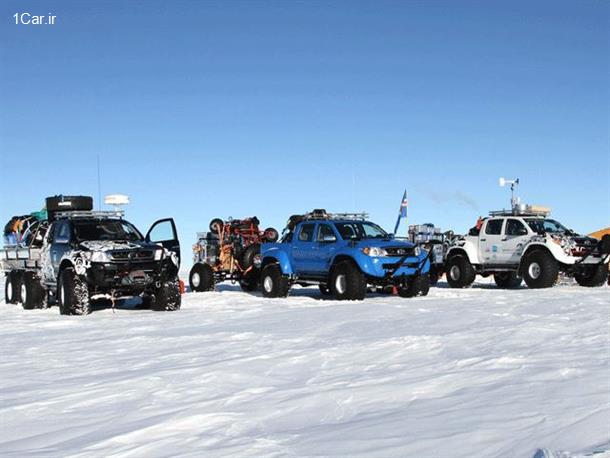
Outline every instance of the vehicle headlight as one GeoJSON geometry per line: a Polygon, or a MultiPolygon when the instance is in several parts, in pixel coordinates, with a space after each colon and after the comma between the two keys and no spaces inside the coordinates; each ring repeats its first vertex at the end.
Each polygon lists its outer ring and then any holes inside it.
{"type": "Polygon", "coordinates": [[[163,249],[156,249],[154,255],[154,259],[155,261],[159,261],[162,259],[163,253],[163,249]]]}
{"type": "Polygon", "coordinates": [[[422,251],[419,245],[417,245],[413,248],[413,252],[415,257],[419,257],[422,251]]]}
{"type": "Polygon", "coordinates": [[[366,255],[374,257],[388,256],[388,254],[386,250],[382,248],[378,247],[366,247],[362,249],[362,252],[366,255]]]}
{"type": "Polygon", "coordinates": [[[106,263],[111,262],[110,256],[104,251],[82,251],[82,257],[86,260],[91,262],[95,262],[106,263]]]}

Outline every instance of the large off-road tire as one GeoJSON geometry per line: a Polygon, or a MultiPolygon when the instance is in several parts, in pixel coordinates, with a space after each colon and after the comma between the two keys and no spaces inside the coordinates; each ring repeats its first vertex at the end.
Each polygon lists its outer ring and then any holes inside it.
{"type": "Polygon", "coordinates": [[[474,268],[467,257],[463,255],[456,255],[449,258],[445,266],[446,278],[449,285],[453,288],[462,288],[469,287],[474,282],[476,275],[475,269],[474,268]]]}
{"type": "Polygon", "coordinates": [[[241,289],[246,292],[252,292],[257,290],[260,282],[261,272],[259,268],[254,267],[243,275],[239,282],[241,289]]]}
{"type": "Polygon", "coordinates": [[[212,219],[209,225],[209,228],[212,233],[217,234],[223,229],[224,225],[224,223],[222,219],[218,218],[213,218],[215,219],[212,219]]]}
{"type": "Polygon", "coordinates": [[[278,264],[274,263],[265,266],[262,271],[261,280],[262,291],[264,297],[272,298],[285,297],[288,295],[290,288],[290,283],[288,278],[282,274],[281,270],[278,264]]]}
{"type": "Polygon", "coordinates": [[[57,290],[58,302],[60,313],[64,315],[88,315],[91,311],[90,300],[88,286],[85,279],[77,275],[73,268],[65,268],[59,274],[57,290]]]}
{"type": "Polygon", "coordinates": [[[500,272],[495,274],[494,275],[494,280],[497,286],[501,288],[507,289],[518,288],[521,284],[523,279],[519,276],[517,272],[500,272]]]}
{"type": "Polygon", "coordinates": [[[335,299],[340,300],[363,300],[366,294],[367,288],[366,278],[360,269],[352,261],[340,261],[331,271],[329,285],[331,291],[335,299]]]}
{"type": "Polygon", "coordinates": [[[430,280],[429,275],[417,275],[412,278],[405,287],[398,287],[398,294],[402,297],[410,298],[420,296],[425,296],[429,293],[430,285],[430,280]]]}
{"type": "Polygon", "coordinates": [[[608,264],[597,264],[586,268],[584,271],[575,273],[574,277],[577,282],[580,286],[587,287],[598,287],[603,285],[608,279],[609,272],[608,269],[608,264]]]}
{"type": "Polygon", "coordinates": [[[180,309],[181,305],[181,298],[179,282],[177,277],[174,279],[161,283],[160,287],[156,289],[152,295],[150,295],[148,300],[142,303],[149,303],[152,311],[174,311],[180,309]]]}
{"type": "Polygon", "coordinates": [[[46,308],[46,291],[39,277],[35,272],[24,272],[21,290],[21,297],[22,307],[25,309],[46,308]]]}
{"type": "Polygon", "coordinates": [[[278,231],[274,228],[273,227],[269,227],[264,230],[265,240],[268,243],[274,243],[279,239],[279,235],[278,231]]]}
{"type": "Polygon", "coordinates": [[[610,254],[610,234],[605,234],[601,239],[598,247],[601,254],[604,255],[610,254]]]}
{"type": "Polygon", "coordinates": [[[21,274],[15,271],[11,271],[6,274],[5,280],[5,302],[8,304],[17,304],[21,300],[20,296],[21,290],[21,274]]]}
{"type": "Polygon", "coordinates": [[[432,265],[430,268],[428,276],[429,276],[429,282],[431,286],[435,286],[440,278],[441,274],[440,270],[436,265],[432,265]]]}
{"type": "Polygon", "coordinates": [[[559,268],[558,263],[555,259],[549,252],[541,250],[535,250],[526,255],[522,262],[521,271],[523,279],[529,288],[548,288],[553,286],[557,281],[559,273],[559,268]]]}
{"type": "Polygon", "coordinates": [[[261,259],[260,254],[260,244],[254,243],[246,248],[241,255],[240,260],[240,265],[243,270],[247,269],[254,265],[256,267],[260,268],[261,259]]]}
{"type": "Polygon", "coordinates": [[[210,291],[214,289],[215,283],[214,273],[210,265],[203,263],[196,263],[192,268],[189,275],[189,284],[191,291],[198,292],[210,291]]]}

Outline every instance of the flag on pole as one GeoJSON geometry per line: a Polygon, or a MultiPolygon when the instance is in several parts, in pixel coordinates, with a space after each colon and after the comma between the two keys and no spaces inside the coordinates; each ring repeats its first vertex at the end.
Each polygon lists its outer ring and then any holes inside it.
{"type": "Polygon", "coordinates": [[[408,204],[407,193],[405,189],[401,202],[399,210],[399,212],[394,231],[394,234],[396,234],[400,223],[401,218],[407,218],[407,214],[408,204]]]}

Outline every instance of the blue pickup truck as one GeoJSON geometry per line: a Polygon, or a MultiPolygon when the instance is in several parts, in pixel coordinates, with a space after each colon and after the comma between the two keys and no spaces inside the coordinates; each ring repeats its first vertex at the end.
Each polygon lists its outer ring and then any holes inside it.
{"type": "Polygon", "coordinates": [[[369,285],[381,289],[395,286],[402,297],[426,295],[430,288],[429,269],[429,253],[409,241],[398,240],[377,225],[367,220],[367,214],[330,214],[323,210],[315,210],[309,214],[291,216],[280,242],[274,243],[264,243],[261,248],[262,268],[261,280],[264,297],[286,297],[292,284],[309,285],[318,285],[322,294],[331,294],[338,300],[363,300],[369,285]]]}

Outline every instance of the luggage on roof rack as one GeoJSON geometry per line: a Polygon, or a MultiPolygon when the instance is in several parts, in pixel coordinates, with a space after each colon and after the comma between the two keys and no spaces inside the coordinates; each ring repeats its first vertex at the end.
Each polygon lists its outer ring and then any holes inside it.
{"type": "Polygon", "coordinates": [[[513,206],[512,210],[502,209],[503,210],[491,211],[489,212],[490,216],[535,216],[546,217],[550,215],[551,209],[548,207],[537,205],[532,205],[518,204],[513,206]]]}
{"type": "Polygon", "coordinates": [[[53,221],[59,213],[78,211],[92,211],[93,207],[93,199],[89,196],[69,196],[58,195],[46,198],[46,207],[49,221],[53,221]]]}

